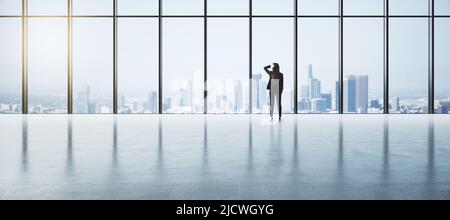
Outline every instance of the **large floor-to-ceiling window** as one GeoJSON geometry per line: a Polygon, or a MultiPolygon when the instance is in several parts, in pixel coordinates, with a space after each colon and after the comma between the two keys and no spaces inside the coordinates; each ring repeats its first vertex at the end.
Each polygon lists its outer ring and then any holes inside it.
{"type": "Polygon", "coordinates": [[[113,24],[112,19],[108,18],[75,18],[73,22],[73,109],[74,113],[113,113],[113,108],[113,24]]]}
{"type": "Polygon", "coordinates": [[[67,71],[68,66],[67,41],[67,19],[59,17],[55,17],[51,18],[38,16],[67,16],[67,1],[35,0],[27,0],[27,7],[28,9],[27,14],[30,16],[37,16],[28,18],[27,27],[28,37],[27,41],[28,57],[28,113],[67,113],[67,71]]]}
{"type": "Polygon", "coordinates": [[[67,58],[67,23],[66,19],[31,18],[28,21],[28,65],[29,103],[29,113],[67,113],[67,67],[68,63],[67,58]]]}
{"type": "Polygon", "coordinates": [[[319,1],[301,0],[298,3],[298,31],[298,55],[297,60],[298,66],[297,91],[298,97],[297,99],[298,113],[335,113],[339,112],[339,96],[340,92],[339,87],[339,32],[339,1],[335,0],[323,0],[319,1]]]}
{"type": "Polygon", "coordinates": [[[383,17],[384,13],[383,0],[345,0],[343,3],[343,15],[350,17],[345,17],[343,21],[343,93],[343,113],[383,113],[383,89],[384,59],[384,21],[383,17]]]}
{"type": "Polygon", "coordinates": [[[298,41],[299,45],[298,56],[298,79],[297,83],[298,89],[298,97],[297,104],[299,113],[337,113],[339,110],[339,45],[338,37],[339,29],[339,23],[337,18],[299,18],[298,41]]]}
{"type": "Polygon", "coordinates": [[[435,84],[434,109],[435,113],[442,114],[446,114],[450,113],[450,64],[449,60],[450,54],[450,1],[446,0],[435,0],[435,15],[444,17],[435,18],[434,28],[435,40],[434,46],[435,62],[435,84]]]}
{"type": "Polygon", "coordinates": [[[266,85],[269,79],[269,75],[265,72],[264,67],[275,63],[279,64],[280,70],[284,77],[283,85],[284,89],[281,96],[281,102],[283,107],[282,111],[288,113],[294,112],[294,81],[295,45],[294,24],[295,18],[293,17],[294,11],[295,1],[289,0],[276,1],[274,0],[257,0],[253,2],[252,13],[255,17],[252,22],[252,89],[252,105],[253,113],[268,113],[270,108],[270,97],[266,85]]]}
{"type": "Polygon", "coordinates": [[[204,46],[203,42],[204,34],[204,22],[203,18],[164,18],[163,23],[164,27],[162,35],[164,39],[162,43],[163,47],[163,68],[164,73],[163,78],[163,113],[204,113],[203,93],[204,67],[204,46]]]}
{"type": "Polygon", "coordinates": [[[225,18],[210,18],[208,21],[207,68],[208,77],[206,82],[207,86],[207,112],[212,113],[244,113],[248,112],[248,83],[249,79],[248,75],[249,39],[248,41],[249,29],[248,19],[240,18],[235,18],[231,19],[225,18]]]}
{"type": "Polygon", "coordinates": [[[389,109],[390,113],[428,113],[428,90],[429,66],[429,43],[430,39],[429,26],[429,19],[415,16],[427,16],[429,13],[429,0],[415,0],[411,1],[399,0],[389,0],[389,14],[393,16],[400,16],[389,18],[389,48],[389,109]]]}
{"type": "Polygon", "coordinates": [[[118,101],[117,105],[118,113],[158,113],[158,95],[158,73],[159,67],[158,46],[158,18],[159,0],[117,0],[117,16],[124,16],[117,19],[117,49],[117,77],[118,101]]]}
{"type": "MultiPolygon", "coordinates": [[[[9,18],[5,19],[0,19],[0,92],[0,113],[19,113],[22,111],[21,98],[21,90],[22,58],[21,54],[22,48],[22,43],[21,34],[22,36],[21,20],[17,18],[9,18]]],[[[21,12],[15,12],[19,14],[21,12]]]]}
{"type": "Polygon", "coordinates": [[[157,113],[158,69],[158,20],[155,18],[119,18],[117,24],[118,31],[117,36],[117,52],[118,96],[118,113],[157,113]]]}
{"type": "Polygon", "coordinates": [[[278,63],[284,76],[284,90],[282,95],[283,113],[448,113],[450,109],[450,95],[448,85],[449,66],[447,60],[449,48],[450,2],[446,0],[94,0],[1,0],[0,8],[0,113],[268,113],[270,106],[269,92],[266,87],[269,77],[262,68],[273,63],[278,63]]]}

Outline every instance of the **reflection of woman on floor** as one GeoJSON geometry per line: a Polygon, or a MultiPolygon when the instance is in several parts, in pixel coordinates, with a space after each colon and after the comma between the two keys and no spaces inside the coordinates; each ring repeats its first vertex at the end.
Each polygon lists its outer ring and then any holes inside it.
{"type": "Polygon", "coordinates": [[[273,63],[273,65],[269,65],[264,67],[264,69],[266,72],[270,77],[267,87],[269,91],[270,95],[270,115],[272,120],[273,118],[273,114],[275,98],[277,99],[278,105],[279,120],[281,120],[282,111],[282,107],[281,100],[283,89],[283,75],[280,71],[279,64],[277,63],[273,63]],[[273,68],[270,72],[269,68],[273,68]]]}

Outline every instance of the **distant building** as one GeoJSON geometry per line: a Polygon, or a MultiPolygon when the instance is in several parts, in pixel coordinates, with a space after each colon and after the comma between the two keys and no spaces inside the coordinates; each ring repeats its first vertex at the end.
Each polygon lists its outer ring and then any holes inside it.
{"type": "Polygon", "coordinates": [[[301,88],[300,98],[309,98],[310,94],[309,96],[309,86],[307,85],[302,85],[301,88]]]}
{"type": "Polygon", "coordinates": [[[312,112],[325,112],[327,109],[327,100],[322,98],[318,98],[316,99],[312,99],[311,102],[311,106],[312,112]]]}
{"type": "Polygon", "coordinates": [[[337,81],[335,83],[335,110],[339,111],[340,109],[340,96],[341,98],[340,92],[341,94],[340,89],[340,83],[341,82],[337,81]]]}
{"type": "Polygon", "coordinates": [[[235,80],[234,83],[234,112],[240,112],[243,107],[243,89],[242,82],[239,80],[235,80]]]}
{"type": "MultiPolygon", "coordinates": [[[[147,98],[148,100],[148,110],[152,113],[157,113],[157,103],[158,99],[157,92],[155,91],[153,91],[149,93],[147,98]]],[[[165,106],[165,110],[167,108],[170,106],[165,106]]]]}
{"type": "Polygon", "coordinates": [[[420,113],[428,114],[428,106],[422,106],[421,109],[420,113]]]}
{"type": "Polygon", "coordinates": [[[449,110],[448,106],[446,105],[438,105],[437,108],[436,113],[439,114],[448,114],[449,110]]]}
{"type": "Polygon", "coordinates": [[[356,76],[356,111],[359,113],[367,113],[368,105],[368,76],[366,75],[358,75],[360,76],[356,76]]]}
{"type": "Polygon", "coordinates": [[[303,98],[302,99],[298,101],[298,110],[301,111],[307,111],[311,110],[311,105],[309,99],[303,98]]]}
{"type": "Polygon", "coordinates": [[[343,103],[344,101],[343,110],[345,112],[356,112],[356,79],[354,75],[350,75],[345,78],[343,82],[344,93],[343,94],[343,103]]]}
{"type": "Polygon", "coordinates": [[[252,92],[253,96],[252,101],[252,108],[259,110],[261,110],[263,106],[264,106],[266,101],[265,98],[266,89],[264,85],[264,83],[266,82],[262,81],[262,74],[253,74],[252,77],[252,92]]]}
{"type": "Polygon", "coordinates": [[[78,94],[78,99],[76,108],[76,112],[81,113],[95,113],[95,109],[94,112],[92,112],[90,110],[90,86],[85,86],[81,88],[79,93],[78,94]]]}
{"type": "Polygon", "coordinates": [[[291,89],[289,93],[290,95],[290,111],[293,112],[294,112],[295,100],[295,94],[293,89],[291,89]]]}
{"type": "Polygon", "coordinates": [[[326,100],[326,108],[329,110],[331,110],[332,106],[332,94],[330,93],[322,93],[321,96],[321,98],[326,100]]]}
{"type": "Polygon", "coordinates": [[[127,107],[125,106],[126,102],[125,95],[123,94],[121,94],[119,100],[119,109],[124,109],[127,107]]]}
{"type": "Polygon", "coordinates": [[[400,99],[397,97],[392,97],[390,103],[390,107],[392,108],[390,108],[392,112],[399,112],[400,110],[400,99]]]}
{"type": "Polygon", "coordinates": [[[368,103],[368,75],[348,75],[344,80],[344,112],[350,112],[367,113],[368,103]]]}
{"type": "Polygon", "coordinates": [[[450,111],[450,100],[441,100],[440,102],[439,100],[439,105],[443,106],[443,110],[447,109],[447,113],[446,111],[447,114],[449,109],[450,111]]]}
{"type": "Polygon", "coordinates": [[[300,98],[299,96],[300,101],[298,103],[299,110],[303,111],[312,110],[313,105],[312,104],[312,100],[316,99],[320,99],[322,98],[321,89],[321,81],[318,79],[314,78],[313,68],[312,64],[308,64],[308,74],[307,85],[301,85],[300,90],[300,98]]]}
{"type": "Polygon", "coordinates": [[[96,104],[94,103],[89,103],[87,113],[92,114],[97,113],[96,110],[96,104]]]}
{"type": "Polygon", "coordinates": [[[379,100],[375,100],[377,99],[373,100],[370,100],[370,108],[380,109],[381,107],[379,100]]]}
{"type": "MultiPolygon", "coordinates": [[[[170,108],[171,110],[172,102],[172,98],[170,97],[166,97],[164,100],[163,104],[162,108],[163,106],[163,111],[165,112],[169,110],[170,108]]],[[[156,101],[152,99],[151,102],[152,104],[156,101]]],[[[156,111],[152,111],[154,110],[153,108],[151,112],[154,113],[158,112],[156,111]]]]}
{"type": "Polygon", "coordinates": [[[309,66],[309,73],[308,78],[309,86],[308,84],[309,90],[309,99],[311,100],[316,98],[320,98],[321,90],[321,83],[318,79],[314,78],[313,73],[313,68],[311,64],[309,66]]]}

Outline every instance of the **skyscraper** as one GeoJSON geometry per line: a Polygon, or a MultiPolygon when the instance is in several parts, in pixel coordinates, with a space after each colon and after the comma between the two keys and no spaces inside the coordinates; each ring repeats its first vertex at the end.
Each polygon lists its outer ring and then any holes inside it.
{"type": "Polygon", "coordinates": [[[266,97],[268,94],[266,90],[267,81],[262,80],[262,74],[258,73],[260,74],[253,74],[252,77],[253,82],[252,87],[252,92],[253,96],[252,103],[252,107],[255,111],[256,112],[261,111],[267,101],[266,97]]]}
{"type": "Polygon", "coordinates": [[[307,111],[311,110],[311,104],[309,100],[305,98],[301,98],[303,99],[299,100],[298,105],[298,110],[303,111],[307,111]]]}
{"type": "Polygon", "coordinates": [[[327,108],[327,100],[322,98],[316,98],[318,99],[313,99],[311,102],[311,108],[312,112],[325,112],[327,108]]]}
{"type": "Polygon", "coordinates": [[[447,105],[438,105],[437,108],[436,113],[439,114],[448,114],[448,112],[449,110],[447,105]]]}
{"type": "Polygon", "coordinates": [[[234,108],[234,112],[240,112],[243,106],[243,89],[242,82],[239,80],[235,80],[234,91],[234,100],[233,100],[235,105],[234,108]]]}
{"type": "Polygon", "coordinates": [[[183,89],[182,92],[182,97],[183,101],[182,102],[182,106],[185,107],[191,108],[192,106],[193,97],[192,90],[192,81],[189,80],[187,83],[187,85],[186,89],[183,89]]]}
{"type": "Polygon", "coordinates": [[[344,80],[344,112],[350,112],[367,113],[368,105],[368,75],[348,75],[344,80]]]}
{"type": "Polygon", "coordinates": [[[340,107],[340,96],[341,98],[340,91],[340,82],[338,81],[336,81],[335,86],[335,110],[338,111],[339,111],[340,107]]]}
{"type": "Polygon", "coordinates": [[[390,104],[391,106],[391,111],[395,112],[393,113],[398,113],[400,110],[400,102],[399,97],[392,97],[391,100],[390,104]]]}
{"type": "Polygon", "coordinates": [[[442,113],[448,113],[448,109],[449,111],[450,109],[450,100],[441,100],[440,102],[439,100],[439,105],[443,106],[442,110],[443,109],[442,113]],[[446,109],[447,111],[445,111],[446,109]]]}
{"type": "Polygon", "coordinates": [[[356,112],[356,79],[354,75],[350,75],[345,78],[343,83],[344,91],[343,95],[344,101],[343,111],[346,112],[356,112]]]}
{"type": "Polygon", "coordinates": [[[309,98],[310,94],[309,96],[309,86],[307,85],[302,85],[301,87],[301,91],[300,98],[305,98],[305,99],[309,98]]]}
{"type": "Polygon", "coordinates": [[[126,108],[125,105],[125,95],[123,94],[120,95],[119,104],[119,109],[123,109],[126,108]]]}
{"type": "Polygon", "coordinates": [[[326,108],[329,110],[331,110],[332,106],[332,94],[330,93],[322,93],[321,96],[321,98],[325,100],[326,102],[326,108]]]}
{"type": "MultiPolygon", "coordinates": [[[[157,92],[155,91],[153,91],[149,93],[148,96],[149,111],[152,113],[156,113],[157,111],[157,92]]],[[[166,106],[165,105],[164,110],[167,110],[168,108],[168,106],[166,106]]],[[[170,103],[170,100],[169,100],[165,103],[170,103]]]]}
{"type": "Polygon", "coordinates": [[[253,108],[257,109],[260,110],[263,103],[260,102],[262,93],[261,95],[262,90],[261,85],[262,75],[260,74],[253,74],[252,77],[253,82],[252,89],[252,93],[255,95],[252,101],[253,108]]]}
{"type": "Polygon", "coordinates": [[[370,100],[370,106],[371,108],[380,109],[381,107],[381,106],[378,100],[376,99],[372,100],[370,100]]]}
{"type": "Polygon", "coordinates": [[[321,82],[317,79],[314,78],[313,73],[313,68],[311,64],[309,64],[309,73],[308,77],[309,87],[309,96],[310,100],[317,98],[320,98],[321,90],[321,82]]]}
{"type": "Polygon", "coordinates": [[[366,75],[360,75],[356,76],[356,111],[359,113],[367,113],[368,105],[368,76],[366,75]]]}
{"type": "Polygon", "coordinates": [[[95,111],[93,112],[90,111],[91,108],[90,103],[90,86],[84,86],[78,94],[78,97],[79,101],[77,107],[77,112],[80,113],[95,113],[95,111]]]}

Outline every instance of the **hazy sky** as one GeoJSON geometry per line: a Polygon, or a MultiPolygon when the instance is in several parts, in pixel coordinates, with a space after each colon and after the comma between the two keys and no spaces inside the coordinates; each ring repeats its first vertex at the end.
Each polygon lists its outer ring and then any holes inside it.
{"type": "MultiPolygon", "coordinates": [[[[390,51],[391,95],[401,96],[405,93],[426,97],[428,62],[428,20],[423,18],[392,18],[390,22],[390,51]]],[[[125,93],[145,94],[151,90],[156,90],[157,80],[157,19],[119,19],[119,89],[125,93]]],[[[29,56],[30,92],[66,92],[66,64],[67,24],[65,19],[40,19],[32,18],[29,25],[29,56]]],[[[93,92],[110,94],[112,90],[112,22],[110,18],[92,19],[80,18],[74,20],[74,89],[85,84],[91,84],[93,92]]],[[[181,84],[203,74],[203,19],[188,19],[168,18],[163,20],[163,70],[164,94],[171,93],[171,87],[165,84],[181,84]]],[[[249,27],[247,18],[209,18],[208,23],[208,80],[218,80],[239,79],[248,84],[249,27]]],[[[381,98],[382,93],[383,39],[383,21],[378,18],[345,18],[344,23],[344,74],[360,74],[369,75],[369,95],[381,98]]],[[[298,25],[299,47],[299,88],[306,80],[308,64],[313,64],[315,76],[322,81],[324,91],[334,92],[334,83],[338,77],[338,18],[301,18],[298,25]]],[[[286,89],[293,89],[293,42],[294,20],[290,18],[253,18],[253,73],[263,73],[262,67],[275,61],[280,63],[282,72],[286,74],[286,89]]],[[[20,91],[21,52],[21,21],[15,18],[0,18],[0,91],[20,91]]],[[[450,47],[450,18],[436,18],[436,89],[439,96],[450,96],[450,64],[447,60],[450,47]]],[[[210,15],[248,15],[248,0],[208,0],[208,7],[210,15]]],[[[203,15],[203,0],[164,0],[163,11],[165,15],[203,15]]],[[[290,16],[294,13],[292,0],[253,0],[253,15],[281,14],[290,16]]],[[[299,13],[306,15],[338,15],[338,0],[298,0],[299,13]]],[[[74,13],[80,15],[110,15],[112,11],[112,0],[75,0],[74,13]]],[[[428,13],[428,0],[390,0],[390,14],[424,15],[428,13]]],[[[345,0],[344,5],[345,14],[359,14],[382,15],[383,0],[345,0]]],[[[36,15],[54,14],[66,15],[66,0],[29,0],[29,13],[36,15]]],[[[157,1],[135,0],[119,0],[119,14],[144,14],[153,15],[157,13],[157,1]]],[[[9,0],[0,0],[0,15],[20,15],[21,1],[9,0]]],[[[450,14],[450,0],[435,0],[436,14],[450,14]]]]}

